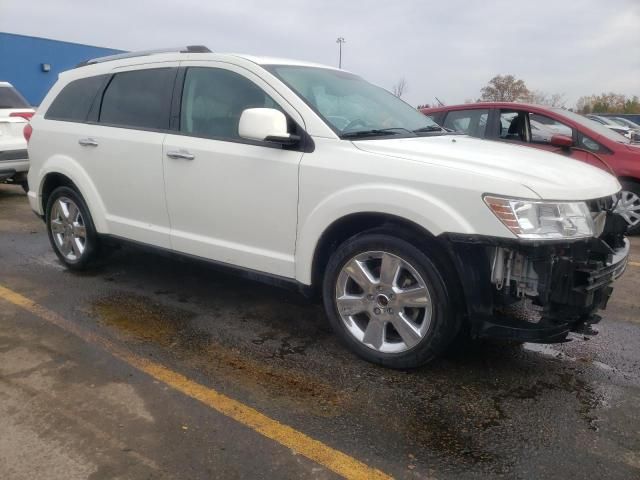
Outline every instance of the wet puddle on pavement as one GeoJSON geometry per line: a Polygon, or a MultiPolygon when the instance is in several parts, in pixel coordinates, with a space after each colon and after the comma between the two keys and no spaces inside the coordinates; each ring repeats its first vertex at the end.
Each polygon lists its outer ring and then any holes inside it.
{"type": "MultiPolygon", "coordinates": [[[[120,293],[99,299],[92,305],[91,312],[103,324],[116,329],[130,339],[143,344],[148,343],[161,347],[181,362],[217,380],[223,378],[250,391],[260,390],[272,399],[289,402],[307,411],[311,409],[316,415],[331,416],[338,412],[338,408],[344,401],[344,394],[332,387],[300,372],[276,367],[234,348],[223,345],[208,332],[192,325],[198,314],[188,310],[156,302],[146,297],[120,293]]],[[[292,353],[301,353],[305,347],[292,347],[286,339],[274,355],[282,357],[292,353]]],[[[267,335],[257,338],[258,343],[274,337],[267,335]]]]}
{"type": "Polygon", "coordinates": [[[548,439],[548,425],[552,425],[556,417],[567,416],[580,423],[576,428],[594,433],[598,430],[597,410],[606,406],[605,397],[581,377],[581,368],[591,366],[526,350],[482,350],[453,355],[425,368],[412,372],[394,371],[368,364],[349,356],[332,367],[333,357],[324,364],[317,357],[318,352],[307,352],[318,339],[294,337],[274,326],[266,316],[263,320],[265,329],[247,340],[231,346],[212,334],[216,323],[225,321],[224,316],[202,316],[190,310],[140,295],[117,293],[95,300],[90,311],[99,321],[140,346],[157,346],[183,365],[209,377],[215,384],[238,388],[260,400],[266,398],[270,405],[353,426],[366,429],[373,449],[380,448],[382,440],[395,442],[398,448],[416,455],[426,449],[435,458],[455,459],[460,466],[473,466],[494,473],[508,472],[510,460],[503,456],[506,444],[519,445],[524,437],[532,444],[544,446],[548,439]]]}

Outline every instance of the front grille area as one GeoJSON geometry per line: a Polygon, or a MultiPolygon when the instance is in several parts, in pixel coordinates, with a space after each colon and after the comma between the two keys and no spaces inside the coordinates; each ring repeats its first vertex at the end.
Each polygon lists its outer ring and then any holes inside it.
{"type": "Polygon", "coordinates": [[[602,212],[606,212],[613,211],[617,202],[619,201],[620,197],[620,191],[617,194],[600,198],[587,201],[587,204],[592,214],[596,214],[602,212]]]}

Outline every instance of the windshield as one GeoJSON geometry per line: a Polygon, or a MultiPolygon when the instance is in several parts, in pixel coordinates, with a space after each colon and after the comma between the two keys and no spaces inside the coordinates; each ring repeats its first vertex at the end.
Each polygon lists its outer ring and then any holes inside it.
{"type": "Polygon", "coordinates": [[[29,104],[13,87],[9,86],[0,86],[0,108],[29,108],[29,104]]]}
{"type": "Polygon", "coordinates": [[[624,118],[618,117],[611,117],[611,120],[622,126],[625,126],[633,129],[637,129],[640,128],[640,125],[639,125],[634,122],[624,118]]]}
{"type": "Polygon", "coordinates": [[[413,136],[427,132],[444,132],[435,122],[389,92],[367,82],[360,77],[343,71],[323,68],[285,65],[273,65],[266,68],[278,77],[301,97],[310,107],[314,109],[337,134],[344,138],[363,136],[409,135],[413,136]]]}
{"type": "Polygon", "coordinates": [[[613,119],[606,117],[598,116],[594,115],[589,117],[588,118],[596,121],[605,125],[620,126],[613,119]]]}
{"type": "Polygon", "coordinates": [[[597,122],[574,112],[561,109],[552,109],[557,113],[573,121],[590,129],[614,142],[627,144],[631,143],[629,139],[620,134],[597,122]]]}

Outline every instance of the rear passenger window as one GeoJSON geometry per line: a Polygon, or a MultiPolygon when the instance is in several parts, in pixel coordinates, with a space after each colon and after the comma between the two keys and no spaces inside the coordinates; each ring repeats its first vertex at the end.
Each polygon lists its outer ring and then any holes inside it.
{"type": "Polygon", "coordinates": [[[447,114],[443,126],[448,129],[458,132],[464,133],[476,137],[484,137],[488,118],[488,110],[484,109],[474,109],[472,110],[468,110],[452,111],[447,114]]]}
{"type": "Polygon", "coordinates": [[[266,94],[262,89],[246,78],[236,73],[223,69],[199,67],[187,68],[184,83],[182,97],[180,123],[180,131],[190,135],[208,138],[233,139],[240,139],[238,128],[241,114],[245,109],[262,107],[280,109],[273,99],[266,94]]]}
{"type": "Polygon", "coordinates": [[[90,108],[106,77],[101,75],[77,80],[71,82],[64,87],[53,101],[45,115],[46,119],[80,122],[86,121],[90,108]]]}
{"type": "Polygon", "coordinates": [[[147,129],[169,129],[170,109],[173,86],[177,70],[173,68],[162,68],[160,69],[149,69],[125,72],[116,74],[112,79],[106,89],[103,98],[98,122],[116,126],[137,127],[147,129]]]}

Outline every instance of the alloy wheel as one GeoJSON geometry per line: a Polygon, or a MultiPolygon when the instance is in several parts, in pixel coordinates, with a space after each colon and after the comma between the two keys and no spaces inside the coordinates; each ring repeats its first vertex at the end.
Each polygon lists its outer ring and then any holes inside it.
{"type": "Polygon", "coordinates": [[[75,262],[79,260],[86,249],[87,241],[87,236],[85,222],[78,206],[75,202],[67,197],[60,197],[54,202],[51,212],[50,229],[57,248],[67,261],[75,262]]]}
{"type": "Polygon", "coordinates": [[[630,228],[634,227],[640,223],[640,198],[635,192],[624,190],[620,194],[620,198],[615,208],[615,212],[624,218],[630,228]]]}
{"type": "Polygon", "coordinates": [[[430,291],[424,279],[408,261],[394,254],[383,251],[369,251],[357,255],[346,262],[339,273],[335,293],[335,301],[340,318],[351,335],[366,346],[381,353],[398,353],[413,349],[425,336],[429,330],[433,314],[433,309],[430,291]]]}

